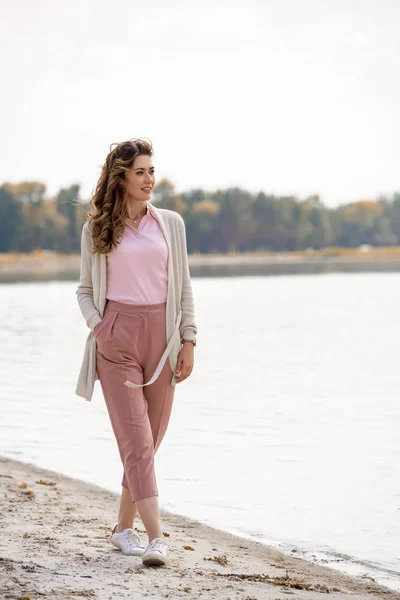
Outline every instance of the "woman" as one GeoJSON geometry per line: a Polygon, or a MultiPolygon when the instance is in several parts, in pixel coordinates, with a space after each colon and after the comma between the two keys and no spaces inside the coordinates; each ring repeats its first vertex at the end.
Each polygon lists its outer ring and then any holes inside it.
{"type": "Polygon", "coordinates": [[[143,564],[166,564],[170,555],[161,530],[157,485],[154,469],[154,456],[165,434],[170,417],[176,384],[186,379],[193,370],[197,328],[195,323],[193,297],[187,256],[185,223],[176,211],[158,208],[148,201],[155,182],[151,143],[141,138],[112,145],[90,202],[91,209],[82,230],[80,282],[76,291],[81,311],[90,330],[75,393],[91,401],[95,380],[99,379],[124,469],[119,517],[110,539],[123,553],[141,556],[143,564]],[[132,525],[138,510],[148,535],[148,544],[143,546],[132,525]]]}

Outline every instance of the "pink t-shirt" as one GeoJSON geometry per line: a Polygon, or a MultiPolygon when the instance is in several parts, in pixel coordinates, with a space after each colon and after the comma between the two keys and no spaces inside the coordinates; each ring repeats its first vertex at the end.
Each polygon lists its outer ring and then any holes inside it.
{"type": "Polygon", "coordinates": [[[147,205],[147,211],[140,222],[137,230],[126,223],[124,229],[122,241],[107,255],[107,299],[133,304],[154,304],[165,302],[167,298],[168,272],[168,248],[164,236],[156,218],[151,213],[147,205]]]}

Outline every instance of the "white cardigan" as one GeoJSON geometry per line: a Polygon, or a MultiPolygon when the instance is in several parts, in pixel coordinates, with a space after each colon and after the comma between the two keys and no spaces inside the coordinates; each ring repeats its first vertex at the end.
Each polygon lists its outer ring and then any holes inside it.
{"type": "MultiPolygon", "coordinates": [[[[168,357],[173,373],[171,384],[176,385],[176,368],[178,355],[181,348],[181,338],[196,339],[197,329],[195,321],[193,295],[187,254],[185,222],[178,212],[167,209],[158,208],[148,201],[149,209],[158,221],[168,247],[168,288],[166,306],[166,335],[168,344],[150,380],[143,384],[136,384],[127,380],[124,384],[130,387],[142,387],[155,382],[168,357]]],[[[87,338],[81,367],[76,386],[76,394],[91,402],[95,381],[99,379],[96,368],[96,340],[93,329],[102,319],[106,303],[107,283],[107,269],[106,254],[92,253],[92,242],[87,222],[83,225],[81,241],[81,259],[80,282],[76,291],[79,306],[87,325],[91,330],[87,338]]]]}

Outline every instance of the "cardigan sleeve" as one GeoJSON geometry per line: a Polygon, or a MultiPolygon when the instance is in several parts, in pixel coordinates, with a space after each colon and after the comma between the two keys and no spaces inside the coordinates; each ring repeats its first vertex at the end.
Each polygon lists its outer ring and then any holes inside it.
{"type": "Polygon", "coordinates": [[[95,325],[102,320],[100,314],[94,305],[93,296],[92,269],[92,248],[90,234],[88,230],[87,223],[85,223],[82,230],[81,243],[81,256],[80,281],[76,291],[77,298],[80,309],[88,327],[93,331],[95,325]]]}
{"type": "Polygon", "coordinates": [[[180,327],[180,337],[189,340],[196,339],[197,327],[195,320],[193,294],[189,268],[187,252],[186,231],[185,224],[183,219],[179,214],[180,231],[180,235],[179,237],[181,246],[182,268],[182,276],[183,280],[181,301],[182,317],[180,327]]]}

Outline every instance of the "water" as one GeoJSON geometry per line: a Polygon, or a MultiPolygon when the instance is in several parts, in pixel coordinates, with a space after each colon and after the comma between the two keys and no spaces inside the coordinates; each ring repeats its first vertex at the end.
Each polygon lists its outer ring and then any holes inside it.
{"type": "MultiPolygon", "coordinates": [[[[192,278],[198,331],[194,370],[189,380],[177,385],[170,426],[155,461],[162,508],[192,517],[208,524],[352,574],[373,576],[380,583],[400,591],[400,404],[399,400],[400,278],[398,273],[334,274],[192,278]]],[[[74,394],[75,386],[88,331],[75,298],[76,281],[1,284],[0,304],[2,317],[1,371],[0,454],[36,464],[121,492],[122,468],[98,381],[91,404],[74,394]]]]}

